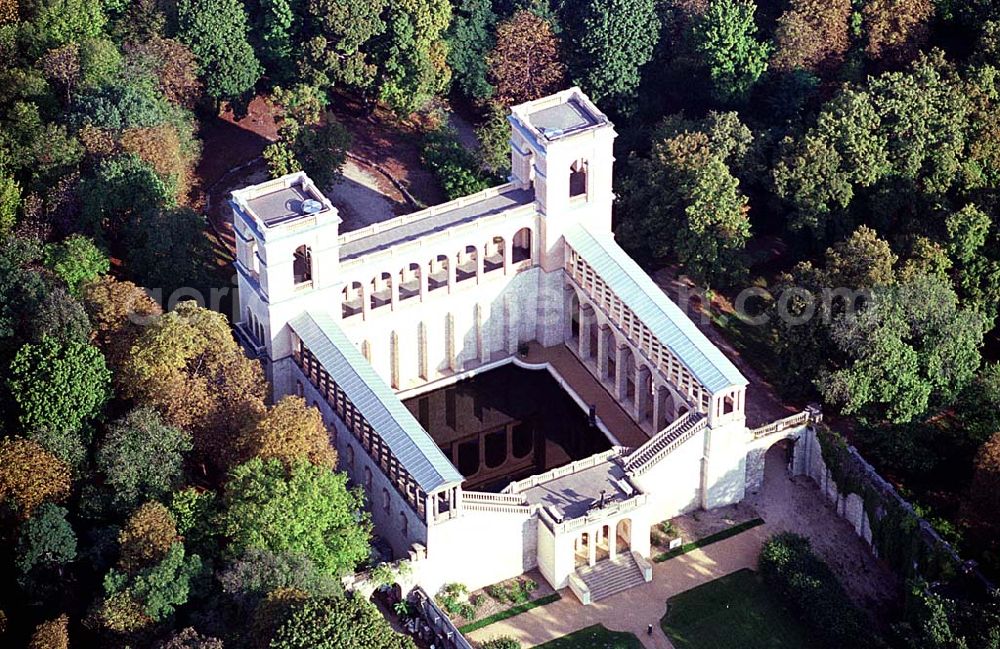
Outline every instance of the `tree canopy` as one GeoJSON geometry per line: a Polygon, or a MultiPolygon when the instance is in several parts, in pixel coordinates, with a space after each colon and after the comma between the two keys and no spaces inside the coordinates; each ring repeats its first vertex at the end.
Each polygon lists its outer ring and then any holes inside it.
{"type": "Polygon", "coordinates": [[[255,458],[234,468],[225,487],[225,510],[220,525],[230,540],[229,550],[234,556],[252,548],[278,553],[300,553],[330,574],[341,575],[352,569],[367,556],[371,528],[368,516],[364,511],[364,497],[357,489],[348,489],[346,475],[301,460],[288,469],[279,460],[255,458]]]}

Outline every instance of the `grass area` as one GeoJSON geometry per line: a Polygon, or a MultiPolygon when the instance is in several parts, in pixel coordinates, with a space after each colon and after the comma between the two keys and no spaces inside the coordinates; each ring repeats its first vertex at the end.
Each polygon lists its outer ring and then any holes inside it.
{"type": "Polygon", "coordinates": [[[764,519],[757,518],[739,524],[727,529],[686,544],[652,558],[654,562],[660,562],[677,557],[697,549],[734,536],[742,532],[764,524],[764,519]]]}
{"type": "Polygon", "coordinates": [[[628,632],[618,632],[610,631],[602,625],[594,625],[580,630],[552,641],[537,646],[536,649],[641,649],[642,645],[638,638],[628,632]]]}
{"type": "Polygon", "coordinates": [[[668,610],[660,624],[676,649],[797,649],[820,646],[819,642],[767,587],[754,571],[742,570],[677,595],[668,601],[668,610]]]}
{"type": "Polygon", "coordinates": [[[519,614],[537,607],[549,604],[562,598],[559,593],[554,593],[535,600],[523,603],[481,619],[467,624],[459,628],[460,633],[468,633],[487,626],[496,622],[513,617],[519,614]]]}

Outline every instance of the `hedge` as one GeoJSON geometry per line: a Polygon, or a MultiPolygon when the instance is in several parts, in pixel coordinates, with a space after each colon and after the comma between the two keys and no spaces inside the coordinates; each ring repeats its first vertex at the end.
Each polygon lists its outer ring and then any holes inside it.
{"type": "Polygon", "coordinates": [[[702,547],[721,541],[758,526],[764,524],[764,520],[759,518],[755,518],[727,529],[686,544],[652,558],[654,562],[660,562],[677,557],[702,547]]]}
{"type": "Polygon", "coordinates": [[[561,594],[554,593],[535,600],[518,605],[465,625],[458,629],[463,634],[471,632],[490,625],[496,622],[513,617],[534,608],[552,603],[561,599],[561,594]]]}

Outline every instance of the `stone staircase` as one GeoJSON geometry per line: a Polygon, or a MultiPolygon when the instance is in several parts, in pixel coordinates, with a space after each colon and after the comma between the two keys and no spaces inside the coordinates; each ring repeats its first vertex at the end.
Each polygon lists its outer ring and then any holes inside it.
{"type": "Polygon", "coordinates": [[[624,461],[623,468],[630,472],[641,472],[652,465],[705,425],[707,421],[705,414],[692,411],[687,413],[673,422],[666,428],[630,454],[624,461]]]}
{"type": "Polygon", "coordinates": [[[625,551],[614,558],[598,562],[593,566],[586,566],[577,569],[577,574],[590,590],[590,602],[592,603],[633,587],[646,583],[642,570],[638,565],[630,552],[625,551]]]}

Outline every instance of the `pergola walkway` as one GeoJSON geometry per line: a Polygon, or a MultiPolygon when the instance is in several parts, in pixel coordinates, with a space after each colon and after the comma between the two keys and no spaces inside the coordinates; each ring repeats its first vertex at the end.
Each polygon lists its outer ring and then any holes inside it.
{"type": "Polygon", "coordinates": [[[639,447],[651,437],[640,427],[575,355],[563,345],[544,347],[532,341],[529,345],[528,356],[522,359],[529,364],[549,363],[586,403],[595,405],[597,415],[622,445],[630,447],[639,447]]]}
{"type": "Polygon", "coordinates": [[[633,633],[647,649],[672,649],[672,645],[662,631],[659,623],[666,611],[666,600],[680,593],[745,568],[755,569],[762,544],[773,532],[764,525],[667,561],[653,564],[653,580],[588,606],[582,606],[569,589],[563,589],[561,600],[528,611],[512,618],[498,622],[468,634],[470,640],[477,644],[498,636],[510,636],[520,641],[523,647],[532,647],[599,623],[611,630],[633,633]],[[648,624],[653,624],[654,634],[647,635],[648,624]]]}

